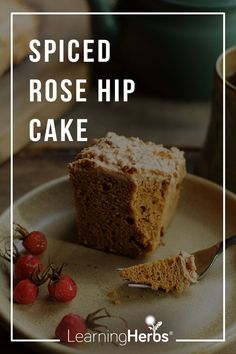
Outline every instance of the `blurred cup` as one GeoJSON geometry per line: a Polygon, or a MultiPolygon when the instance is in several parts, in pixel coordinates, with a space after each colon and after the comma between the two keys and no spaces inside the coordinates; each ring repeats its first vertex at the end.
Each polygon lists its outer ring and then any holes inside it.
{"type": "MultiPolygon", "coordinates": [[[[217,58],[213,93],[212,110],[211,119],[207,137],[200,163],[200,174],[205,177],[210,179],[220,184],[223,184],[223,54],[218,59],[217,58]]],[[[226,188],[236,193],[236,46],[227,50],[225,54],[226,72],[226,153],[226,188]]]]}
{"type": "Polygon", "coordinates": [[[222,50],[223,23],[221,15],[215,15],[214,12],[224,12],[226,16],[226,46],[230,47],[235,44],[236,32],[236,0],[124,0],[88,0],[93,12],[109,12],[113,11],[122,12],[158,12],[160,15],[124,16],[92,16],[92,28],[94,36],[109,39],[111,43],[112,57],[123,75],[129,75],[135,80],[138,87],[159,96],[184,101],[196,101],[209,100],[211,95],[215,61],[222,50]],[[186,16],[179,14],[188,12],[193,14],[186,16]],[[172,13],[172,15],[164,16],[160,13],[172,13]],[[199,16],[202,11],[209,14],[199,16]],[[193,15],[197,11],[198,15],[193,15]]]}

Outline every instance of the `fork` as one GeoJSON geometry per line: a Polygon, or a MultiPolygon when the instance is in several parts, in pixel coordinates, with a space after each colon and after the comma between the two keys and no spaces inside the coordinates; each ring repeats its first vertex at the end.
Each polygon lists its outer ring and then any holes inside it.
{"type": "MultiPolygon", "coordinates": [[[[222,254],[223,250],[223,245],[224,241],[221,241],[208,248],[191,253],[195,258],[195,263],[197,270],[198,275],[198,279],[202,278],[212,266],[219,255],[222,254]]],[[[234,245],[236,245],[236,235],[233,235],[225,240],[225,249],[226,249],[234,245]]],[[[151,288],[151,286],[145,284],[133,283],[128,283],[129,288],[130,287],[143,288],[151,288]]],[[[122,270],[122,268],[118,268],[117,270],[122,270]]]]}

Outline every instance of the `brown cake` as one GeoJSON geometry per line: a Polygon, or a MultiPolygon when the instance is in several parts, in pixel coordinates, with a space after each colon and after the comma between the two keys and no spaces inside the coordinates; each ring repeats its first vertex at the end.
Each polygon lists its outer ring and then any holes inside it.
{"type": "Polygon", "coordinates": [[[163,259],[155,262],[144,264],[137,265],[127,268],[125,268],[120,271],[120,275],[127,280],[132,283],[136,283],[148,285],[154,290],[160,289],[168,292],[172,291],[173,292],[181,293],[192,283],[197,283],[198,276],[196,272],[196,268],[194,260],[194,256],[182,251],[179,255],[171,258],[163,259]]]}
{"type": "Polygon", "coordinates": [[[175,210],[179,196],[181,183],[185,175],[185,160],[182,152],[176,148],[166,149],[161,145],[157,145],[151,142],[144,142],[138,138],[127,138],[109,132],[106,137],[94,140],[93,144],[79,153],[75,161],[69,164],[70,177],[73,182],[78,226],[78,237],[79,243],[95,248],[133,257],[144,256],[160,244],[160,239],[164,234],[175,210]]]}

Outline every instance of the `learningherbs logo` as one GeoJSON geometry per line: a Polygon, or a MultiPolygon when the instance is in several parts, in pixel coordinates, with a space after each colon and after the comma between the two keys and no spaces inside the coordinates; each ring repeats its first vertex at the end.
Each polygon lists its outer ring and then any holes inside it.
{"type": "Polygon", "coordinates": [[[75,336],[70,336],[70,329],[67,333],[68,337],[68,342],[71,343],[77,342],[78,343],[95,343],[93,342],[102,343],[112,343],[119,346],[125,346],[129,343],[133,342],[138,343],[148,343],[152,342],[157,343],[165,343],[169,342],[169,338],[173,335],[173,331],[165,332],[161,332],[162,321],[157,322],[155,317],[152,315],[148,315],[145,319],[145,323],[149,331],[146,332],[140,331],[137,329],[132,330],[128,329],[124,332],[118,333],[108,330],[105,332],[86,332],[85,334],[79,333],[75,336]]]}

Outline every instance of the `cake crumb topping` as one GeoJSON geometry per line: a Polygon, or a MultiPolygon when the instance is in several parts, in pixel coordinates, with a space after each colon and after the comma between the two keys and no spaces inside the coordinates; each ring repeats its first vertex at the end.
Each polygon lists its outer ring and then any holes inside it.
{"type": "Polygon", "coordinates": [[[143,173],[147,172],[156,175],[172,175],[177,173],[180,167],[179,165],[180,161],[183,161],[183,152],[174,147],[168,149],[160,145],[155,144],[152,142],[145,142],[138,138],[133,137],[127,138],[110,132],[104,137],[99,139],[95,139],[90,147],[84,149],[78,154],[76,163],[80,163],[80,161],[89,161],[94,162],[97,167],[100,166],[112,170],[132,174],[140,172],[143,173]]]}
{"type": "Polygon", "coordinates": [[[192,283],[196,283],[198,279],[197,269],[195,263],[194,255],[191,255],[184,251],[180,251],[179,256],[181,263],[182,271],[185,278],[192,283]]]}

